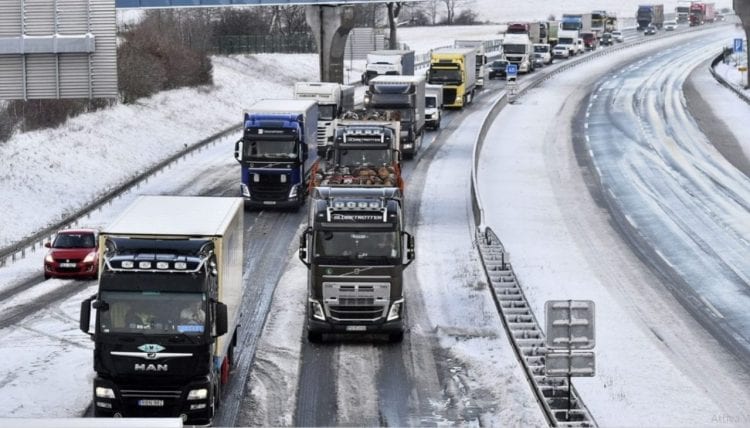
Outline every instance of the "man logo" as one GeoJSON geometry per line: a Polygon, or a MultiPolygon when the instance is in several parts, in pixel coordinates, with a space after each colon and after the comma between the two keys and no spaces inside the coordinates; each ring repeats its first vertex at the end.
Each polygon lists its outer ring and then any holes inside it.
{"type": "Polygon", "coordinates": [[[146,363],[138,364],[138,363],[134,365],[134,371],[145,371],[160,372],[164,372],[168,371],[168,364],[144,364],[146,363]]]}
{"type": "Polygon", "coordinates": [[[140,346],[137,348],[143,352],[150,353],[157,353],[162,351],[166,349],[162,346],[157,344],[145,344],[140,346]]]}

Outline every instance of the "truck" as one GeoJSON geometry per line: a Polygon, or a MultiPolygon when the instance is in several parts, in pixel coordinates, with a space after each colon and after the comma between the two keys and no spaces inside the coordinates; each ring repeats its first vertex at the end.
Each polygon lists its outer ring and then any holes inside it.
{"type": "Polygon", "coordinates": [[[549,44],[549,23],[542,21],[537,22],[533,22],[529,24],[529,36],[534,44],[549,44]]]}
{"type": "Polygon", "coordinates": [[[651,24],[660,29],[662,28],[664,20],[664,11],[663,4],[651,4],[647,5],[640,5],[637,10],[636,19],[639,31],[643,30],[651,24]]]}
{"type": "Polygon", "coordinates": [[[241,198],[162,196],[140,196],[112,223],[104,228],[98,238],[100,272],[97,293],[81,302],[80,329],[94,341],[93,414],[98,417],[180,417],[184,423],[192,425],[210,425],[221,399],[221,388],[229,379],[241,316],[240,307],[243,297],[243,211],[241,198]],[[91,329],[92,307],[95,311],[91,329]]]}
{"type": "Polygon", "coordinates": [[[426,85],[425,92],[425,126],[434,129],[438,129],[441,124],[443,104],[443,90],[442,85],[426,85]]]}
{"type": "Polygon", "coordinates": [[[689,23],[690,9],[691,1],[678,1],[675,9],[676,23],[689,23]]]}
{"type": "Polygon", "coordinates": [[[583,31],[583,14],[563,14],[560,25],[560,30],[569,31],[583,31]]]}
{"type": "Polygon", "coordinates": [[[534,71],[533,55],[534,51],[532,42],[528,35],[522,34],[509,34],[504,38],[503,45],[503,55],[505,60],[518,66],[518,73],[528,73],[534,71]]]}
{"type": "Polygon", "coordinates": [[[243,137],[235,143],[234,155],[241,167],[241,180],[240,189],[246,207],[253,208],[273,207],[278,208],[298,208],[305,203],[310,174],[313,166],[317,160],[317,141],[318,109],[317,102],[312,100],[296,100],[269,99],[258,101],[244,113],[243,137]]]}
{"type": "Polygon", "coordinates": [[[574,56],[582,52],[582,42],[580,38],[580,32],[577,30],[560,30],[558,33],[558,41],[557,46],[565,46],[568,50],[569,56],[574,56]]]}
{"type": "Polygon", "coordinates": [[[690,8],[690,26],[696,26],[715,21],[715,7],[714,3],[692,2],[690,8]]]}
{"type": "Polygon", "coordinates": [[[486,48],[487,40],[477,39],[469,40],[466,39],[462,40],[454,40],[454,48],[474,48],[476,51],[475,70],[476,68],[476,89],[483,89],[485,80],[488,72],[487,67],[487,55],[486,48]]]}
{"type": "Polygon", "coordinates": [[[476,81],[476,50],[469,48],[440,48],[431,52],[430,68],[428,72],[428,84],[443,84],[443,99],[445,107],[454,108],[462,108],[472,102],[474,97],[476,81]]]}
{"type": "Polygon", "coordinates": [[[325,157],[317,164],[313,173],[312,187],[398,187],[403,191],[403,184],[400,168],[400,152],[399,148],[400,122],[387,117],[383,118],[378,116],[339,119],[334,122],[334,139],[325,157]]]}
{"type": "Polygon", "coordinates": [[[559,38],[559,34],[561,23],[560,21],[548,21],[548,42],[553,49],[557,45],[559,38]]]}
{"type": "Polygon", "coordinates": [[[298,257],[308,267],[308,292],[306,325],[307,337],[310,342],[320,342],[325,334],[385,334],[390,342],[399,342],[403,340],[405,326],[404,317],[406,303],[404,290],[405,286],[403,272],[415,258],[414,238],[405,230],[402,192],[396,187],[316,187],[312,194],[307,228],[300,237],[298,257]]]}
{"type": "Polygon", "coordinates": [[[364,97],[364,106],[369,110],[386,113],[396,113],[400,122],[400,150],[404,157],[411,158],[417,154],[422,143],[425,123],[425,76],[378,76],[370,81],[364,97]]]}
{"type": "Polygon", "coordinates": [[[602,34],[606,32],[608,16],[607,12],[604,10],[595,10],[591,12],[591,31],[596,35],[597,39],[600,39],[602,34]]]}
{"type": "Polygon", "coordinates": [[[294,89],[294,98],[300,100],[312,100],[317,101],[318,105],[317,140],[317,151],[319,157],[325,152],[325,148],[331,138],[331,124],[333,120],[339,117],[344,113],[354,109],[354,98],[355,90],[354,86],[328,82],[296,82],[294,89]]]}
{"type": "Polygon", "coordinates": [[[378,50],[367,53],[366,62],[366,69],[362,76],[362,84],[367,85],[372,78],[383,75],[414,75],[415,65],[415,52],[412,50],[378,50]]]}

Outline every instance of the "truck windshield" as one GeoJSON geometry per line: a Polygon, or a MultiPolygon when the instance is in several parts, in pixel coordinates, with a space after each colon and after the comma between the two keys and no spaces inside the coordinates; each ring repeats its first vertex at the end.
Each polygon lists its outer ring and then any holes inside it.
{"type": "Polygon", "coordinates": [[[202,293],[188,293],[141,291],[102,291],[100,297],[101,306],[98,313],[99,331],[104,334],[115,333],[179,334],[196,335],[203,335],[206,328],[206,296],[202,293]]]}
{"type": "Polygon", "coordinates": [[[441,69],[431,68],[430,70],[429,81],[433,83],[451,83],[458,84],[462,83],[462,80],[460,70],[456,69],[441,69]]]}
{"type": "Polygon", "coordinates": [[[332,120],[335,118],[335,114],[336,106],[334,105],[319,105],[318,116],[319,120],[332,120]]]}
{"type": "Polygon", "coordinates": [[[338,165],[344,166],[367,165],[387,165],[391,163],[390,150],[385,148],[371,149],[345,148],[339,149],[338,165]]]}
{"type": "Polygon", "coordinates": [[[525,54],[526,52],[527,45],[521,44],[508,44],[503,46],[504,52],[507,54],[525,54]]]}
{"type": "Polygon", "coordinates": [[[572,38],[563,37],[559,39],[558,44],[567,45],[572,45],[573,43],[573,38],[572,38]]]}
{"type": "Polygon", "coordinates": [[[326,231],[317,231],[315,238],[315,247],[314,256],[317,263],[370,264],[395,264],[401,262],[401,247],[400,234],[394,231],[363,231],[359,230],[351,231],[326,231]]]}
{"type": "Polygon", "coordinates": [[[549,51],[549,46],[534,46],[534,52],[541,53],[545,53],[549,51]]]}
{"type": "Polygon", "coordinates": [[[255,135],[252,139],[246,141],[244,147],[244,158],[249,159],[293,159],[297,158],[297,145],[295,139],[277,139],[277,138],[266,140],[259,139],[255,135]]]}

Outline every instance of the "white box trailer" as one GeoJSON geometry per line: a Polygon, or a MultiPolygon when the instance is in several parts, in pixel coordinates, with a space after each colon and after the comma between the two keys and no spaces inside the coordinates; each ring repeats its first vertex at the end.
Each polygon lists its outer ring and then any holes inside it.
{"type": "Polygon", "coordinates": [[[454,48],[473,48],[476,52],[476,60],[475,64],[476,74],[476,85],[477,89],[481,89],[484,87],[484,83],[487,76],[487,61],[486,40],[480,39],[474,39],[470,40],[454,40],[454,48]]]}
{"type": "Polygon", "coordinates": [[[366,69],[362,76],[362,83],[366,85],[374,77],[385,75],[414,75],[415,69],[415,52],[412,50],[378,50],[367,53],[366,69]]]}

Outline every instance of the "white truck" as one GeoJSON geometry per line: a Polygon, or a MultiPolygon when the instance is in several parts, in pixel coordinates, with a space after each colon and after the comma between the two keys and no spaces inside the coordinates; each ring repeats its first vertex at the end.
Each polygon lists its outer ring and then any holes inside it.
{"type": "Polygon", "coordinates": [[[533,45],[530,38],[527,34],[507,34],[504,39],[503,44],[503,49],[505,60],[518,66],[518,73],[528,73],[534,71],[533,56],[533,45]]]}
{"type": "Polygon", "coordinates": [[[339,117],[344,113],[354,109],[354,98],[355,90],[354,86],[328,82],[296,82],[294,89],[294,98],[298,100],[312,100],[317,101],[318,105],[317,140],[317,150],[319,157],[325,153],[326,147],[330,142],[332,135],[332,131],[331,124],[333,120],[339,117]]]}
{"type": "Polygon", "coordinates": [[[443,106],[443,89],[442,85],[436,85],[428,84],[425,88],[425,126],[434,129],[438,129],[441,123],[443,106]]]}
{"type": "Polygon", "coordinates": [[[240,198],[187,197],[177,196],[140,196],[111,224],[100,233],[98,243],[100,274],[97,293],[81,303],[80,328],[94,340],[93,414],[97,417],[180,417],[188,425],[210,425],[220,401],[222,385],[227,383],[233,361],[244,291],[243,276],[243,202],[240,198]],[[95,310],[93,333],[89,332],[92,306],[95,310]]]}
{"type": "Polygon", "coordinates": [[[580,38],[580,34],[578,30],[564,30],[560,29],[558,33],[558,41],[557,46],[563,46],[567,48],[570,56],[574,56],[580,53],[583,53],[583,46],[582,42],[580,38]]]}
{"type": "Polygon", "coordinates": [[[362,76],[362,84],[367,85],[372,78],[383,75],[414,75],[415,63],[415,54],[413,50],[380,50],[367,53],[367,58],[366,69],[362,76]]]}
{"type": "Polygon", "coordinates": [[[425,76],[379,76],[371,80],[364,98],[364,104],[367,109],[385,113],[396,113],[400,120],[400,149],[404,157],[410,158],[415,156],[421,146],[425,123],[425,76]]]}
{"type": "Polygon", "coordinates": [[[477,89],[482,89],[484,86],[484,82],[487,77],[488,70],[487,69],[487,57],[485,48],[486,40],[475,39],[473,40],[454,40],[454,48],[472,48],[476,50],[476,62],[475,66],[476,72],[476,82],[475,84],[477,89]]]}

